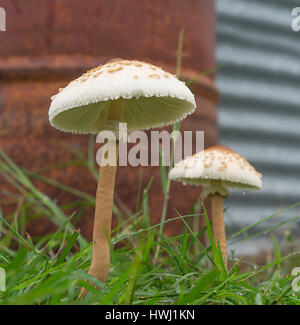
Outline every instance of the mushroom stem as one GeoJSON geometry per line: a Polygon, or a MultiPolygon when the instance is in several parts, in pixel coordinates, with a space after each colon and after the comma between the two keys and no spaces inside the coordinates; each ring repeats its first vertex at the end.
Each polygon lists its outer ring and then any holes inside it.
{"type": "Polygon", "coordinates": [[[226,239],[225,226],[224,222],[223,209],[223,203],[224,199],[222,196],[218,195],[214,195],[212,198],[212,224],[214,239],[217,245],[218,241],[220,246],[220,247],[223,257],[225,265],[226,268],[227,266],[227,258],[226,239]]]}
{"type": "MultiPolygon", "coordinates": [[[[116,173],[117,167],[118,155],[119,147],[118,142],[110,141],[106,144],[109,146],[113,146],[110,151],[115,150],[115,155],[116,159],[115,164],[109,164],[99,168],[99,177],[96,198],[96,203],[93,234],[93,253],[91,265],[88,274],[93,276],[104,282],[106,281],[109,271],[110,265],[110,249],[111,227],[112,213],[116,173]]],[[[125,101],[121,98],[111,102],[111,103],[108,115],[108,119],[120,122],[124,120],[124,109],[125,101]]]]}
{"type": "MultiPolygon", "coordinates": [[[[104,282],[106,281],[108,275],[110,264],[110,248],[111,226],[114,191],[117,166],[108,165],[99,168],[99,177],[96,198],[96,204],[94,221],[93,240],[93,251],[92,262],[88,274],[93,276],[104,282]]],[[[116,154],[116,162],[118,159],[118,142],[108,142],[109,145],[115,146],[116,154]]]]}

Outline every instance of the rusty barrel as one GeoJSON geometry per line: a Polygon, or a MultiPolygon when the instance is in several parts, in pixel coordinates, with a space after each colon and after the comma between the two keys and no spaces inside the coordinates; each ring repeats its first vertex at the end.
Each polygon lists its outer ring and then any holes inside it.
{"type": "MultiPolygon", "coordinates": [[[[144,60],[160,66],[170,72],[175,73],[179,32],[184,29],[181,76],[189,80],[215,67],[215,22],[214,1],[210,0],[132,0],[128,1],[116,0],[105,1],[91,0],[87,3],[80,0],[50,0],[43,2],[36,0],[5,0],[1,2],[7,16],[7,32],[0,32],[0,146],[17,164],[32,171],[36,171],[76,189],[95,195],[96,185],[95,179],[80,164],[68,163],[81,160],[78,152],[88,153],[88,136],[65,134],[52,128],[48,121],[48,111],[51,96],[73,79],[88,69],[115,57],[144,60]],[[57,168],[61,164],[65,166],[57,168]]],[[[149,205],[153,223],[159,222],[163,201],[159,167],[120,167],[117,174],[116,193],[118,199],[126,204],[131,211],[135,211],[140,178],[142,174],[142,187],[146,186],[150,178],[155,177],[149,195],[149,205]]],[[[190,86],[196,97],[198,107],[195,113],[182,122],[182,130],[205,130],[205,147],[217,143],[216,106],[218,95],[214,82],[214,74],[206,74],[190,86]]],[[[193,204],[198,200],[200,189],[173,182],[168,210],[168,218],[176,216],[175,207],[183,214],[189,213],[193,204]]],[[[57,188],[40,182],[37,186],[60,204],[64,204],[74,201],[75,197],[57,188]]],[[[81,212],[82,217],[79,223],[84,235],[91,238],[93,209],[87,208],[81,212]]],[[[29,230],[33,236],[54,230],[52,223],[38,219],[30,223],[29,230]]],[[[181,222],[169,223],[166,229],[168,233],[180,232],[183,226],[181,222]]],[[[5,211],[11,211],[14,202],[8,202],[1,192],[0,203],[5,211]]],[[[7,181],[0,176],[1,188],[9,188],[7,181]]]]}

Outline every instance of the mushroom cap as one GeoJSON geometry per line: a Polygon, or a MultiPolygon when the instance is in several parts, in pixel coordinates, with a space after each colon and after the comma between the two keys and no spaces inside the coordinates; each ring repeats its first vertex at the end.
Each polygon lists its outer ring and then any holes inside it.
{"type": "Polygon", "coordinates": [[[256,171],[252,165],[248,163],[246,159],[225,146],[217,145],[199,152],[192,156],[190,156],[176,164],[169,174],[170,179],[193,185],[200,185],[205,187],[218,183],[226,188],[237,188],[243,190],[261,189],[262,185],[261,177],[262,175],[256,171]]]}
{"type": "Polygon", "coordinates": [[[107,118],[111,102],[120,98],[124,98],[124,121],[127,125],[128,130],[140,130],[172,124],[183,119],[194,111],[196,107],[195,98],[187,86],[173,75],[154,65],[136,60],[132,61],[120,59],[114,59],[89,71],[70,83],[51,98],[52,102],[49,111],[49,119],[52,126],[63,131],[78,133],[97,133],[102,130],[110,130],[112,122],[107,118]]]}

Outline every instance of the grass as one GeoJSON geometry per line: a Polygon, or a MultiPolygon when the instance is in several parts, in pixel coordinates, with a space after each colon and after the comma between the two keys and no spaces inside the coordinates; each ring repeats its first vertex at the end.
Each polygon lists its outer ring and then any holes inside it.
{"type": "MultiPolygon", "coordinates": [[[[297,261],[297,256],[300,252],[294,252],[282,257],[277,243],[272,234],[276,226],[265,229],[264,234],[270,231],[274,244],[274,258],[265,265],[259,265],[242,260],[231,260],[229,271],[225,269],[219,248],[214,243],[208,218],[204,205],[200,213],[182,216],[179,212],[176,218],[182,220],[185,230],[181,235],[166,238],[161,231],[161,224],[151,225],[147,204],[148,192],[151,184],[141,192],[136,214],[125,217],[120,215],[120,206],[116,205],[114,210],[120,221],[114,232],[111,244],[112,263],[108,281],[104,284],[86,274],[91,260],[91,244],[86,241],[72,223],[76,217],[75,213],[67,217],[63,209],[33,185],[32,180],[38,179],[68,192],[81,199],[83,205],[94,205],[94,199],[87,194],[71,188],[54,180],[49,179],[38,173],[31,173],[15,165],[5,153],[0,150],[0,174],[18,190],[14,193],[3,190],[2,194],[19,202],[14,213],[4,217],[0,212],[0,267],[5,268],[7,279],[7,290],[0,293],[0,304],[5,305],[27,304],[50,305],[131,304],[135,305],[170,304],[195,304],[199,305],[216,304],[228,305],[277,304],[300,304],[300,295],[292,290],[292,281],[291,268],[297,261]],[[37,218],[46,216],[58,226],[55,233],[38,238],[31,238],[26,232],[26,223],[33,215],[37,218]],[[205,218],[207,227],[201,232],[206,233],[209,240],[205,248],[199,240],[200,234],[192,231],[191,227],[193,217],[205,218]],[[91,291],[82,301],[77,298],[82,285],[91,291]]],[[[257,223],[230,235],[232,241],[245,240],[245,236],[257,223]]],[[[95,166],[90,163],[87,156],[86,163],[87,168],[90,172],[95,166]]],[[[295,218],[276,225],[279,227],[298,220],[295,218]]],[[[267,222],[274,218],[276,214],[263,219],[260,223],[267,222]]],[[[164,217],[163,223],[172,221],[164,217]]],[[[162,182],[167,181],[162,176],[162,182]]]]}

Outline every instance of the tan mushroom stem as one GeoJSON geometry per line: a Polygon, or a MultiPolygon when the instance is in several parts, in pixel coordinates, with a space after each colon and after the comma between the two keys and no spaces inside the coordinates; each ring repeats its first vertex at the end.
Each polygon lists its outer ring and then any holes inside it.
{"type": "Polygon", "coordinates": [[[225,265],[227,268],[227,259],[226,238],[226,234],[224,220],[224,206],[223,208],[224,198],[228,197],[228,192],[226,188],[221,181],[211,181],[209,185],[204,188],[201,194],[202,199],[209,197],[211,198],[212,210],[212,224],[213,234],[216,245],[219,243],[225,265]]]}
{"type": "MultiPolygon", "coordinates": [[[[118,140],[115,142],[108,142],[108,145],[114,146],[116,153],[116,165],[107,165],[99,168],[99,177],[96,198],[96,203],[93,234],[93,251],[92,262],[88,273],[93,276],[104,282],[106,281],[109,271],[110,263],[110,247],[111,225],[114,193],[116,172],[117,168],[118,154],[118,140]]],[[[120,99],[112,102],[108,116],[109,120],[119,121],[119,122],[123,121],[124,100],[120,99]]]]}
{"type": "Polygon", "coordinates": [[[226,236],[224,220],[223,209],[223,203],[224,199],[223,196],[218,195],[214,195],[211,200],[212,204],[212,222],[213,234],[216,245],[219,243],[225,265],[227,268],[227,257],[226,240],[226,236]]]}

